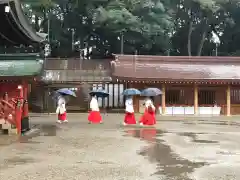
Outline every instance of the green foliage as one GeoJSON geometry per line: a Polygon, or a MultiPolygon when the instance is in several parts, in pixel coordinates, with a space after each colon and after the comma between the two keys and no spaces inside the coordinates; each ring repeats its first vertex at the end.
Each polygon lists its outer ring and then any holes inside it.
{"type": "Polygon", "coordinates": [[[98,57],[104,57],[110,53],[119,53],[121,48],[121,42],[118,38],[123,37],[124,49],[124,53],[134,54],[137,50],[139,54],[167,54],[169,51],[173,55],[188,55],[188,47],[187,47],[190,24],[192,25],[191,40],[192,54],[209,55],[214,54],[215,46],[210,40],[212,30],[220,35],[221,43],[219,49],[219,55],[237,55],[240,49],[239,43],[240,37],[240,21],[238,17],[240,16],[240,0],[143,0],[41,0],[37,1],[29,0],[23,0],[23,6],[27,15],[30,17],[35,14],[35,22],[34,26],[39,31],[48,32],[48,21],[50,18],[50,36],[53,52],[52,56],[79,56],[78,48],[94,47],[94,55],[98,57]],[[72,42],[80,41],[80,46],[75,48],[74,53],[72,50],[72,42]],[[40,25],[36,21],[41,21],[40,25]]]}
{"type": "Polygon", "coordinates": [[[164,51],[170,47],[170,40],[169,35],[172,29],[173,25],[171,14],[166,10],[165,3],[159,0],[115,0],[110,2],[103,7],[99,7],[96,11],[94,17],[97,27],[104,27],[107,31],[111,31],[112,33],[119,34],[123,33],[125,37],[126,36],[133,37],[130,39],[124,39],[124,42],[128,44],[141,44],[141,46],[134,48],[138,50],[143,49],[148,50],[157,45],[159,52],[164,51]]]}

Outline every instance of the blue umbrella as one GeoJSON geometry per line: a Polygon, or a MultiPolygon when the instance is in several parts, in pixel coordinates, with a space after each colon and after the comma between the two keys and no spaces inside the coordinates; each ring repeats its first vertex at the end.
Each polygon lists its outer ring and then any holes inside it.
{"type": "Polygon", "coordinates": [[[101,97],[104,98],[109,96],[109,93],[104,90],[100,89],[96,90],[94,90],[89,93],[91,96],[95,96],[96,94],[97,97],[101,97]]]}
{"type": "Polygon", "coordinates": [[[148,97],[161,95],[162,93],[162,91],[160,89],[156,88],[148,88],[144,89],[141,93],[141,96],[148,96],[148,97]]]}
{"type": "Polygon", "coordinates": [[[75,97],[77,97],[75,93],[74,91],[73,93],[73,91],[66,88],[62,88],[62,89],[57,90],[57,92],[63,95],[69,95],[75,97]]]}
{"type": "Polygon", "coordinates": [[[126,96],[139,95],[142,93],[137,89],[133,88],[128,88],[130,89],[125,89],[122,94],[126,96]]]}

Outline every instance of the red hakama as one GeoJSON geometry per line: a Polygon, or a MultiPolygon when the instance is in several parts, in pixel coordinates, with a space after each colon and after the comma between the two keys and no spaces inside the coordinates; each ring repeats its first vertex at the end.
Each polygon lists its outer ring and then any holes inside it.
{"type": "Polygon", "coordinates": [[[134,113],[126,112],[125,114],[124,123],[127,124],[136,124],[135,116],[134,113]]]}
{"type": "Polygon", "coordinates": [[[67,119],[67,115],[66,110],[65,112],[61,114],[59,112],[58,116],[58,120],[63,121],[65,121],[67,119]]]}
{"type": "Polygon", "coordinates": [[[156,124],[155,111],[153,108],[149,107],[150,108],[146,108],[145,111],[140,120],[140,124],[141,123],[144,125],[154,125],[156,124]]]}
{"type": "Polygon", "coordinates": [[[90,123],[101,123],[102,122],[102,118],[100,112],[98,111],[91,111],[88,116],[88,119],[90,123]]]}

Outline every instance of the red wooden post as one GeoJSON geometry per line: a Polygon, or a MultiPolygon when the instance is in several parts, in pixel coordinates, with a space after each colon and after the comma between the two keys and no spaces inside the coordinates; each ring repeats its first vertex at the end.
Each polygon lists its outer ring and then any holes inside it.
{"type": "Polygon", "coordinates": [[[16,104],[15,115],[15,120],[18,133],[19,134],[21,134],[21,120],[22,116],[21,118],[22,114],[21,103],[20,99],[18,99],[16,104]]]}

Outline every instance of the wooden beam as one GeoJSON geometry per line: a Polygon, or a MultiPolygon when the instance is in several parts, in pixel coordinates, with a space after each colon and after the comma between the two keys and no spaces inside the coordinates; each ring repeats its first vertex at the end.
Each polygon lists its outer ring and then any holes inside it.
{"type": "Polygon", "coordinates": [[[194,86],[194,115],[198,115],[198,87],[195,83],[194,86]]]}
{"type": "Polygon", "coordinates": [[[231,89],[230,85],[227,85],[226,96],[227,110],[226,116],[227,114],[227,116],[231,116],[231,96],[230,91],[231,93],[231,89]]]}

